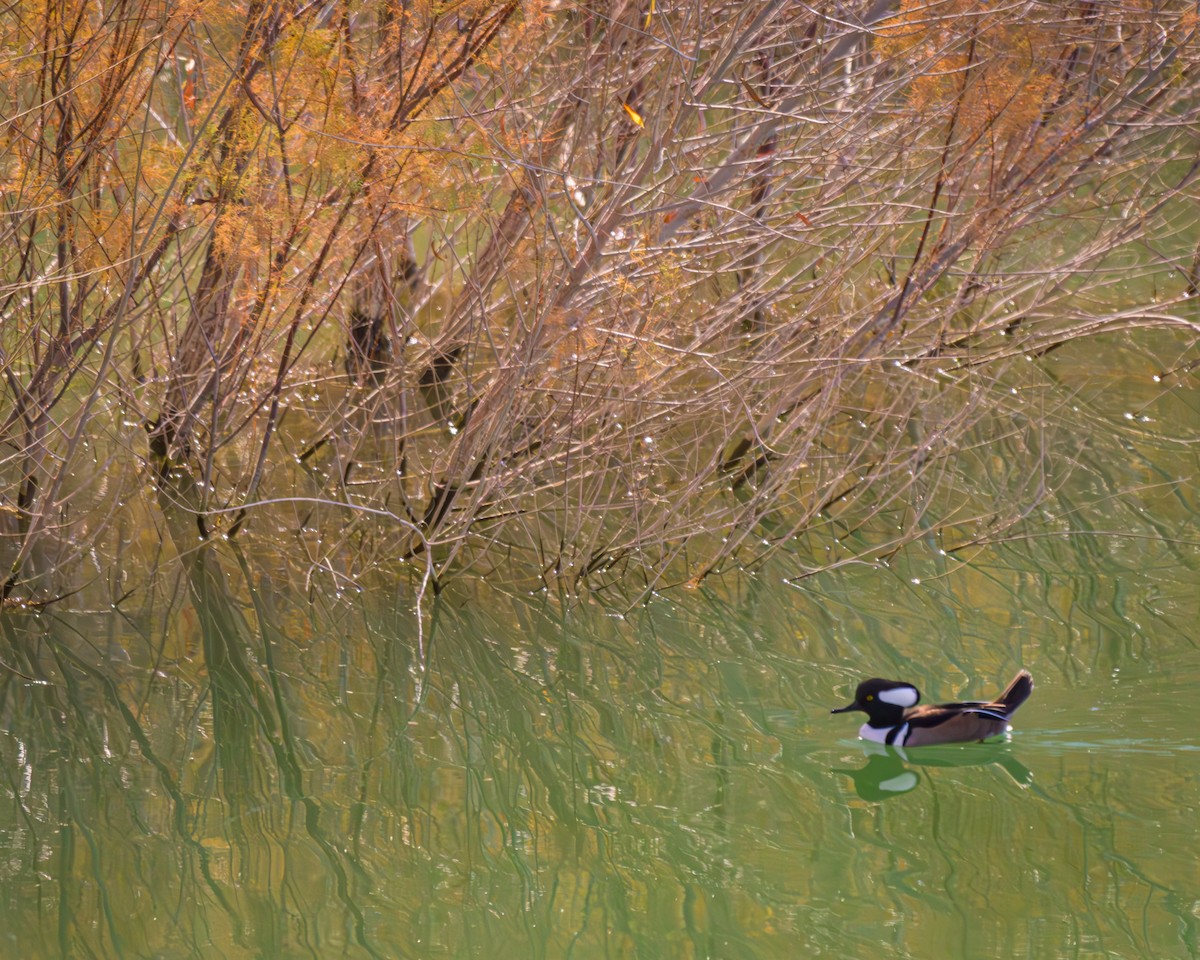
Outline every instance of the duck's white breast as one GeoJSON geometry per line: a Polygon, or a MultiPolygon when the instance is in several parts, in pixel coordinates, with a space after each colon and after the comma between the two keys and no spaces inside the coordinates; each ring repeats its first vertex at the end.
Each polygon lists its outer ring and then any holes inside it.
{"type": "MultiPolygon", "coordinates": [[[[889,735],[897,728],[893,727],[876,728],[864,723],[859,731],[860,738],[873,742],[887,744],[889,735]]],[[[891,741],[892,746],[903,746],[909,733],[909,724],[903,723],[891,741]]]]}

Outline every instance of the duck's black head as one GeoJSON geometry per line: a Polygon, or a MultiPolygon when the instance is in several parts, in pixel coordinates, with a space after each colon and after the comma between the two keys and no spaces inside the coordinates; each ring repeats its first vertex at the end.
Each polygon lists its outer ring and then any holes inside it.
{"type": "Polygon", "coordinates": [[[920,693],[916,687],[909,683],[873,678],[861,682],[857,688],[854,701],[845,707],[834,709],[830,713],[840,713],[858,711],[866,713],[872,726],[888,726],[900,723],[905,709],[915,706],[920,700],[920,693]]]}

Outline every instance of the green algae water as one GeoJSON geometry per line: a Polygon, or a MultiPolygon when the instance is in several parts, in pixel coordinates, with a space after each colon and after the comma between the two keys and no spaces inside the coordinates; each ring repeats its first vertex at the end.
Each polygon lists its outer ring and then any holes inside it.
{"type": "Polygon", "coordinates": [[[560,598],[462,578],[418,603],[408,582],[342,595],[280,583],[226,545],[198,554],[115,610],[60,603],[38,612],[7,611],[0,625],[0,957],[795,958],[1185,958],[1200,955],[1200,863],[1196,856],[1200,745],[1195,709],[1200,680],[1197,392],[1151,408],[1143,396],[1109,391],[1079,400],[1075,472],[1022,528],[994,544],[950,552],[934,539],[875,564],[856,563],[804,578],[786,562],[631,605],[618,595],[560,598]],[[857,741],[858,715],[830,716],[865,675],[912,680],[929,701],[993,696],[1023,666],[1037,681],[1008,742],[889,752],[857,741]]]}

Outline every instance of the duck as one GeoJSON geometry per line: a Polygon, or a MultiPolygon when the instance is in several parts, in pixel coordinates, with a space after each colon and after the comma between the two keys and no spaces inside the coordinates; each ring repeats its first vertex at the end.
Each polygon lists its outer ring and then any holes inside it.
{"type": "Polygon", "coordinates": [[[874,678],[864,680],[858,685],[853,702],[844,707],[833,709],[832,714],[860,711],[867,714],[869,720],[858,730],[861,739],[896,747],[910,747],[952,743],[979,742],[1008,732],[1011,715],[1028,699],[1033,689],[1033,678],[1027,670],[1021,670],[999,696],[991,701],[958,702],[918,706],[922,695],[912,683],[874,678]]]}

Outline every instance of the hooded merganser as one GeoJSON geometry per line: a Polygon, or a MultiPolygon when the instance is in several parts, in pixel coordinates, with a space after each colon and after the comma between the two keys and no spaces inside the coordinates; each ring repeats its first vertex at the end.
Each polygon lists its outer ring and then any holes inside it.
{"type": "Polygon", "coordinates": [[[860,682],[852,704],[830,711],[834,713],[862,711],[870,718],[859,730],[859,736],[866,740],[898,747],[981,741],[1006,732],[1010,716],[1029,696],[1033,689],[1032,676],[1022,669],[998,698],[990,702],[965,702],[918,706],[920,694],[916,687],[907,683],[874,678],[860,682]]]}

